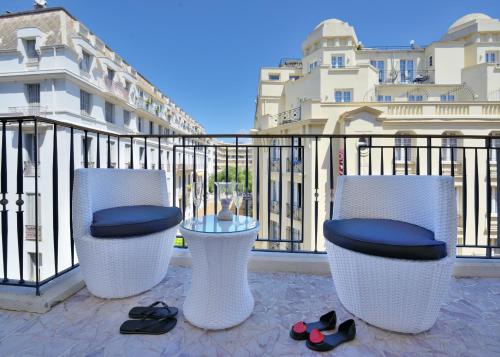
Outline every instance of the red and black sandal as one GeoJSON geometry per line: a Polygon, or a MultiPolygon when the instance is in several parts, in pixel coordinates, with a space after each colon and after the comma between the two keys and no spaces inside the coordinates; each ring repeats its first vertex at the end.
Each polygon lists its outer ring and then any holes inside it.
{"type": "Polygon", "coordinates": [[[302,321],[295,323],[290,331],[290,337],[295,340],[299,341],[308,339],[310,333],[315,329],[319,331],[330,330],[335,329],[336,323],[336,314],[333,310],[321,316],[319,321],[310,323],[306,323],[302,321]]]}
{"type": "Polygon", "coordinates": [[[355,338],[356,332],[355,324],[354,320],[350,319],[340,324],[338,328],[338,332],[329,335],[325,335],[317,329],[313,329],[309,335],[308,339],[306,343],[307,347],[312,350],[321,352],[330,351],[338,346],[355,338]]]}

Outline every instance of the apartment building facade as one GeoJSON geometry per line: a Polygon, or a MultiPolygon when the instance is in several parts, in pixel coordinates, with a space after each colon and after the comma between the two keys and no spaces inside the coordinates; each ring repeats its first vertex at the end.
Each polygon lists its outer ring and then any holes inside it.
{"type": "MultiPolygon", "coordinates": [[[[185,135],[204,134],[203,127],[123,59],[85,26],[63,8],[43,8],[30,11],[0,15],[0,117],[36,115],[88,128],[107,131],[119,134],[185,135]]],[[[51,190],[52,166],[51,158],[54,126],[40,123],[37,128],[37,140],[33,125],[24,125],[22,129],[24,172],[24,209],[25,213],[24,276],[29,280],[35,280],[35,230],[38,229],[40,273],[41,279],[54,273],[54,267],[43,262],[54,261],[51,234],[52,194],[51,190]],[[35,155],[38,155],[38,212],[35,211],[34,167],[35,155]],[[38,227],[34,225],[38,214],[38,227]]],[[[133,154],[135,168],[164,169],[171,184],[176,174],[179,192],[184,178],[173,166],[175,158],[179,163],[184,152],[186,164],[192,164],[197,158],[197,168],[205,164],[204,155],[207,154],[207,170],[214,170],[214,149],[194,150],[192,145],[208,143],[206,139],[185,138],[185,152],[174,146],[182,145],[181,138],[141,139],[125,142],[110,138],[86,135],[82,129],[74,132],[75,167],[96,167],[127,168],[132,166],[131,158],[133,154]]],[[[61,150],[59,157],[60,188],[59,195],[61,219],[69,219],[69,150],[61,150]]],[[[8,187],[15,187],[15,148],[20,139],[15,125],[8,124],[6,139],[10,143],[8,155],[8,187]]],[[[57,132],[59,148],[70,148],[70,129],[58,127],[57,132]]],[[[69,227],[60,227],[59,245],[70,245],[69,227]]],[[[69,254],[60,253],[59,266],[69,266],[69,254]]],[[[9,256],[17,256],[17,244],[8,244],[9,256]]],[[[12,203],[18,199],[14,189],[6,198],[12,203]]],[[[16,262],[11,263],[9,276],[15,276],[16,262]]],[[[15,215],[11,214],[8,220],[15,227],[15,215]]],[[[191,181],[189,174],[185,179],[191,181]]]]}
{"type": "MultiPolygon", "coordinates": [[[[463,16],[451,25],[441,38],[426,46],[420,46],[412,41],[409,46],[393,47],[367,47],[358,39],[354,27],[339,19],[330,19],[322,22],[310,33],[302,44],[302,59],[283,59],[278,67],[263,67],[260,72],[254,127],[260,134],[349,134],[363,136],[358,139],[334,140],[333,175],[365,173],[378,174],[392,172],[399,174],[416,174],[420,167],[434,167],[433,173],[452,174],[456,177],[459,230],[459,245],[464,235],[463,229],[484,243],[487,235],[496,246],[496,224],[492,225],[490,232],[485,232],[487,212],[479,212],[477,219],[479,229],[473,223],[463,227],[462,215],[472,209],[473,204],[463,208],[465,194],[474,203],[473,189],[464,192],[461,182],[464,171],[468,177],[473,175],[475,159],[479,164],[477,192],[482,201],[487,195],[486,180],[491,181],[491,202],[489,206],[491,217],[496,218],[496,150],[479,150],[476,158],[473,151],[467,153],[459,148],[469,145],[486,145],[483,141],[471,139],[458,139],[458,135],[489,135],[491,147],[499,147],[500,122],[500,22],[487,15],[475,13],[463,16]],[[411,138],[404,135],[446,135],[446,138],[432,140],[432,145],[439,145],[445,149],[430,150],[428,156],[416,147],[428,145],[425,138],[411,138]],[[389,134],[396,137],[370,141],[370,135],[389,134]],[[492,167],[485,167],[488,155],[492,167]],[[352,165],[346,170],[342,166],[348,162],[352,165]],[[377,145],[377,152],[366,148],[377,145]]],[[[289,175],[283,175],[281,196],[278,195],[279,173],[272,173],[269,188],[264,185],[260,201],[261,236],[303,239],[299,249],[312,250],[315,233],[313,202],[320,201],[320,223],[329,216],[328,206],[334,198],[327,182],[329,146],[329,139],[307,140],[295,139],[296,149],[282,149],[284,158],[296,166],[293,181],[289,175]],[[290,235],[291,217],[278,224],[278,207],[285,204],[294,206],[297,216],[290,235]],[[319,189],[314,191],[314,156],[317,150],[319,157],[319,189]],[[273,211],[268,225],[267,206],[273,211]]],[[[281,158],[274,148],[262,157],[270,159],[272,169],[281,158]]],[[[484,250],[463,248],[458,253],[466,255],[484,255],[484,250]]],[[[323,247],[322,229],[318,225],[319,248],[323,247]]],[[[268,164],[266,160],[261,160],[259,171],[264,173],[268,164]]],[[[290,140],[276,140],[276,144],[291,145],[290,140]]],[[[493,249],[493,254],[500,254],[499,249],[493,249]]]]}

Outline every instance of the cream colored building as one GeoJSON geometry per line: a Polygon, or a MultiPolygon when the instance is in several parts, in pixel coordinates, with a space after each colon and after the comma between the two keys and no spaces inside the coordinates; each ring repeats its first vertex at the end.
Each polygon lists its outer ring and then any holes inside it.
{"type": "MultiPolygon", "coordinates": [[[[360,139],[344,139],[333,139],[333,168],[329,161],[329,138],[315,140],[307,138],[294,144],[303,146],[303,152],[296,151],[293,160],[296,166],[292,189],[291,174],[281,174],[271,171],[271,185],[263,184],[261,188],[259,215],[262,236],[290,239],[291,219],[284,214],[280,231],[278,210],[285,212],[290,201],[304,217],[297,216],[293,223],[294,235],[305,239],[297,248],[305,250],[323,249],[322,222],[329,217],[331,197],[329,170],[338,175],[342,158],[348,163],[347,174],[368,173],[426,174],[429,166],[432,174],[455,174],[459,217],[459,243],[464,243],[464,214],[466,218],[466,245],[474,245],[477,225],[478,245],[486,245],[488,241],[486,200],[491,199],[491,230],[489,234],[490,246],[496,246],[496,156],[494,150],[478,149],[478,194],[475,195],[475,150],[463,150],[462,146],[485,147],[487,140],[453,137],[459,135],[495,135],[500,132],[500,22],[484,14],[469,14],[455,21],[440,39],[422,47],[412,41],[408,47],[366,48],[357,37],[353,26],[338,19],[324,20],[310,33],[302,44],[302,59],[283,59],[278,67],[263,67],[260,72],[254,129],[260,134],[344,134],[363,135],[360,139]],[[317,246],[315,242],[315,151],[319,154],[317,246]],[[430,140],[432,146],[458,146],[458,149],[423,149],[428,143],[426,138],[406,138],[409,134],[449,136],[430,140]],[[399,137],[371,139],[372,148],[365,148],[371,135],[390,134],[399,137]],[[276,191],[281,176],[282,200],[276,200],[276,191]],[[475,196],[480,206],[476,225],[475,196]],[[491,196],[487,189],[491,180],[491,196]],[[486,165],[489,154],[490,166],[486,165]]],[[[274,149],[263,153],[260,162],[261,181],[267,182],[267,159],[274,165],[278,157],[274,149]]],[[[459,253],[466,255],[485,255],[485,248],[460,248],[459,253]]],[[[290,149],[282,148],[283,160],[290,160],[290,149]]],[[[275,143],[290,145],[290,139],[278,139],[275,143]]],[[[492,138],[489,145],[497,147],[500,142],[492,138]]],[[[270,245],[283,249],[287,247],[282,243],[270,245]]],[[[500,254],[500,249],[491,249],[491,255],[500,254]]]]}

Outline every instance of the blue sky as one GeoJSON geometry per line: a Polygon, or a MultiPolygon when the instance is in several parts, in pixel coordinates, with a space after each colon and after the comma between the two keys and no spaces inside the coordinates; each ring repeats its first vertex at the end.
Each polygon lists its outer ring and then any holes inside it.
{"type": "MultiPolygon", "coordinates": [[[[300,57],[300,46],[305,37],[318,23],[327,18],[340,18],[354,26],[358,37],[365,45],[408,45],[413,38],[418,44],[426,44],[439,38],[456,19],[470,12],[483,12],[495,18],[500,18],[500,0],[471,0],[369,1],[359,0],[355,1],[233,0],[134,0],[48,0],[50,6],[63,6],[86,25],[112,48],[196,119],[202,123],[209,133],[232,133],[248,130],[252,128],[259,67],[277,65],[281,57],[300,57]]],[[[0,12],[31,9],[33,0],[0,0],[0,12]]]]}

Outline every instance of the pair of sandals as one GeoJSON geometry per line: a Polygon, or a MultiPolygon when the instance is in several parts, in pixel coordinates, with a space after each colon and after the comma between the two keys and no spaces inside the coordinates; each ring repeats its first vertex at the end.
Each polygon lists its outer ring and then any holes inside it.
{"type": "Polygon", "coordinates": [[[142,334],[157,335],[166,333],[172,330],[176,326],[177,322],[176,316],[179,310],[175,307],[170,307],[165,303],[161,301],[158,301],[146,307],[134,307],[129,312],[129,317],[133,319],[125,321],[120,327],[120,333],[125,334],[142,334]]]}
{"type": "Polygon", "coordinates": [[[298,341],[307,340],[306,345],[309,349],[320,352],[331,351],[339,345],[354,339],[356,334],[356,330],[355,323],[353,319],[346,320],[338,326],[338,331],[333,334],[325,335],[320,331],[334,330],[336,326],[337,320],[335,311],[330,311],[320,317],[320,320],[316,322],[308,323],[301,321],[294,324],[290,332],[291,338],[298,341]]]}

